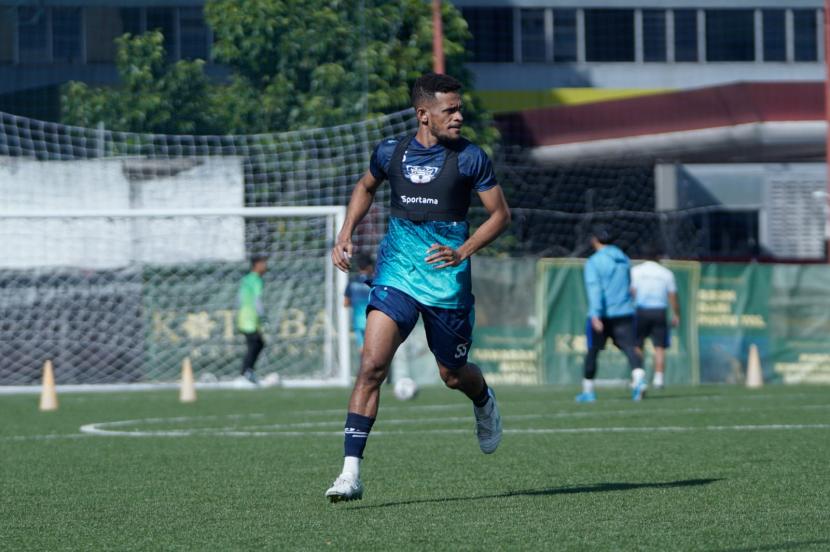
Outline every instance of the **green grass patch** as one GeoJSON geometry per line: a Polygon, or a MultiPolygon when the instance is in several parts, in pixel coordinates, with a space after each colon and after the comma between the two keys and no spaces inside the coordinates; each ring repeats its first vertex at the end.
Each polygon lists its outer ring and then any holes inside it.
{"type": "Polygon", "coordinates": [[[574,405],[572,392],[555,388],[498,388],[506,433],[498,452],[488,457],[478,451],[470,403],[460,395],[441,388],[425,388],[414,401],[399,402],[385,389],[379,418],[368,444],[362,473],[367,492],[363,501],[331,505],[322,496],[341,466],[343,422],[348,393],[342,390],[201,391],[196,404],[178,404],[176,392],[62,394],[58,413],[39,413],[35,396],[2,396],[0,405],[0,548],[8,550],[221,550],[256,549],[455,550],[830,550],[830,390],[825,387],[768,387],[760,391],[706,386],[695,388],[670,388],[636,405],[624,390],[600,390],[600,401],[591,405],[574,405]]]}

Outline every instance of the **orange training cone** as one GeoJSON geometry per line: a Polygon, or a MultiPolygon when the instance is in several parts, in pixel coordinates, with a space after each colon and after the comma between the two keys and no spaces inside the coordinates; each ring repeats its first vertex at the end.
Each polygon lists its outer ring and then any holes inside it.
{"type": "Polygon", "coordinates": [[[758,347],[754,343],[750,347],[748,357],[746,379],[746,387],[754,389],[763,387],[763,378],[758,347]]]}
{"type": "Polygon", "coordinates": [[[58,403],[53,370],[53,366],[51,360],[46,360],[43,367],[42,384],[42,388],[39,407],[40,411],[54,411],[58,409],[58,403]]]}
{"type": "Polygon", "coordinates": [[[186,356],[182,364],[182,376],[180,392],[180,402],[187,403],[196,401],[196,395],[192,368],[190,358],[186,356]]]}

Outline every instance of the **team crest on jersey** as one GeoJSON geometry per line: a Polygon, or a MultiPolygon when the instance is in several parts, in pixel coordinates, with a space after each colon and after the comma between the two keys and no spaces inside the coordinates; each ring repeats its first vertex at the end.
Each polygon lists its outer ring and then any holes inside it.
{"type": "Polygon", "coordinates": [[[439,171],[439,167],[408,165],[404,165],[405,177],[413,183],[420,184],[431,182],[435,177],[439,171]]]}

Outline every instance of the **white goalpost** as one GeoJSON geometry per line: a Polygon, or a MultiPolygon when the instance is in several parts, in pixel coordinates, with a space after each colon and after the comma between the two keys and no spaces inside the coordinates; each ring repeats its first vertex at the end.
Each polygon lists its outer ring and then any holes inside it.
{"type": "MultiPolygon", "coordinates": [[[[260,377],[275,373],[284,385],[347,385],[350,381],[350,323],[342,300],[347,277],[332,267],[330,251],[354,185],[367,169],[374,146],[385,138],[413,133],[416,123],[411,109],[334,127],[252,135],[209,136],[141,134],[71,126],[0,113],[0,392],[31,389],[39,383],[45,360],[52,359],[57,384],[95,390],[128,384],[131,389],[175,383],[185,357],[191,361],[197,385],[222,385],[238,375],[246,345],[235,329],[238,285],[253,256],[267,255],[270,269],[265,276],[265,350],[256,367],[260,377]]],[[[354,235],[355,252],[373,254],[387,227],[389,191],[384,187],[354,235]]]]}
{"type": "Polygon", "coordinates": [[[348,276],[332,267],[329,253],[346,214],[343,206],[300,206],[296,207],[268,207],[18,211],[0,212],[0,352],[4,359],[0,372],[6,392],[37,383],[44,360],[51,360],[63,389],[101,390],[140,389],[177,381],[183,359],[190,358],[201,386],[218,387],[232,386],[244,353],[244,341],[234,330],[237,287],[252,256],[268,256],[269,272],[264,275],[265,350],[258,364],[259,374],[276,373],[284,386],[350,385],[350,316],[342,301],[348,276]]]}

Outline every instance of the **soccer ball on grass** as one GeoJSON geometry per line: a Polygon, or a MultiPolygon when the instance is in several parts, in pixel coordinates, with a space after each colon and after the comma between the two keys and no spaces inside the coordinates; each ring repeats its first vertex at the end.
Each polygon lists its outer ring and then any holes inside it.
{"type": "Polygon", "coordinates": [[[398,380],[394,383],[394,394],[397,399],[402,400],[410,400],[414,398],[418,391],[418,387],[415,381],[410,378],[406,377],[398,380]]]}

